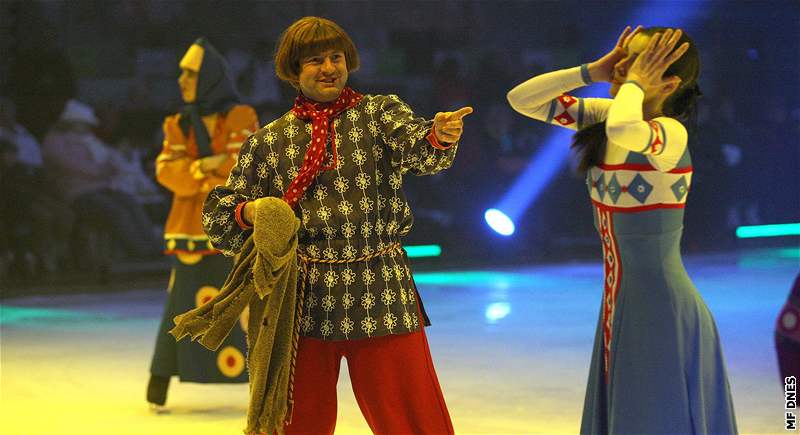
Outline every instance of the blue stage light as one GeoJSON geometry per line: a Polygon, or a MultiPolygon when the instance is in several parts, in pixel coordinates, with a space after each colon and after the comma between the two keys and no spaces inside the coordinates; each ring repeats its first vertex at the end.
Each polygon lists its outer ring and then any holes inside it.
{"type": "Polygon", "coordinates": [[[564,165],[569,154],[569,145],[573,131],[554,127],[556,129],[543,145],[525,169],[518,177],[497,206],[496,209],[503,210],[511,221],[518,221],[527,209],[539,196],[557,173],[564,165]]]}
{"type": "Polygon", "coordinates": [[[513,234],[515,230],[515,225],[511,218],[501,211],[493,208],[486,211],[485,214],[485,219],[487,223],[493,230],[502,235],[509,236],[513,234]]]}

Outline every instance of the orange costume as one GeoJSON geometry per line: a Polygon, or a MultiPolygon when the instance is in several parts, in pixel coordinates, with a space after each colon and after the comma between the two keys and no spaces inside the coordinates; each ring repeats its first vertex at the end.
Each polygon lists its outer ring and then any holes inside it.
{"type": "Polygon", "coordinates": [[[239,104],[239,96],[223,57],[202,38],[188,49],[181,63],[182,74],[178,81],[186,104],[180,113],[167,117],[163,123],[164,138],[163,149],[156,160],[156,176],[158,181],[173,193],[172,205],[165,227],[165,253],[172,256],[172,267],[167,300],[156,340],[147,392],[147,401],[156,406],[164,406],[171,377],[176,375],[184,382],[213,383],[242,383],[248,381],[244,355],[246,351],[244,324],[231,333],[214,353],[193,342],[177,343],[167,332],[174,326],[173,317],[204,304],[218,293],[231,269],[232,260],[213,248],[203,229],[202,209],[207,195],[217,185],[224,184],[237,159],[243,141],[260,127],[253,107],[239,104]]]}
{"type": "Polygon", "coordinates": [[[200,170],[199,150],[192,130],[186,136],[178,123],[182,114],[171,115],[164,120],[163,128],[165,137],[162,150],[157,159],[156,171],[157,181],[174,193],[171,209],[165,227],[165,254],[178,254],[190,262],[192,258],[200,259],[193,254],[205,255],[218,253],[211,245],[203,229],[201,219],[203,204],[209,191],[217,185],[224,184],[230,171],[235,164],[243,141],[259,128],[257,116],[253,108],[245,105],[236,105],[226,114],[218,114],[215,131],[210,137],[210,145],[214,154],[227,153],[228,157],[218,168],[207,174],[200,170]]]}

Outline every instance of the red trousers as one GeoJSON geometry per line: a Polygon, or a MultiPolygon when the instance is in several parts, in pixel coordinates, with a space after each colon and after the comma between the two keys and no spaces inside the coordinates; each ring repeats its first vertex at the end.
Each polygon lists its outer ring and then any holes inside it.
{"type": "Polygon", "coordinates": [[[359,407],[373,433],[390,435],[413,434],[448,435],[454,432],[450,418],[433,365],[425,332],[421,332],[350,341],[326,341],[310,338],[301,338],[297,356],[294,389],[294,409],[292,421],[286,428],[286,435],[303,434],[334,434],[337,414],[337,386],[341,357],[346,358],[353,389],[359,407]]]}

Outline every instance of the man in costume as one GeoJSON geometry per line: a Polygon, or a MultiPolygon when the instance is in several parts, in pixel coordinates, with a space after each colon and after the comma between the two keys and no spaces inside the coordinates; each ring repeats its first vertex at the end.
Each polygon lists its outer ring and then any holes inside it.
{"type": "Polygon", "coordinates": [[[217,294],[231,268],[232,261],[213,248],[203,230],[201,222],[202,207],[208,193],[214,186],[224,183],[237,158],[244,139],[260,127],[253,107],[239,104],[239,96],[224,59],[209,42],[200,37],[189,49],[180,62],[181,74],[179,83],[185,105],[181,112],[166,118],[163,127],[165,137],[162,151],[157,158],[156,171],[157,180],[173,193],[173,201],[165,228],[165,253],[174,259],[169,285],[169,295],[156,341],[146,399],[157,408],[165,404],[170,377],[177,374],[182,381],[205,383],[242,383],[248,381],[244,360],[245,346],[244,327],[234,330],[216,353],[210,353],[198,344],[189,342],[177,343],[168,333],[175,315],[204,304],[217,294]]]}
{"type": "Polygon", "coordinates": [[[359,56],[349,36],[334,22],[316,17],[305,17],[292,24],[282,35],[275,55],[277,76],[300,91],[293,108],[248,138],[226,184],[213,189],[206,200],[202,222],[212,244],[229,256],[240,252],[255,226],[270,224],[255,219],[257,198],[281,197],[293,210],[299,220],[298,255],[306,271],[301,314],[298,318],[300,335],[293,381],[294,403],[286,433],[333,433],[336,420],[336,385],[342,356],[347,359],[356,400],[374,433],[453,434],[452,424],[433,366],[423,326],[428,324],[400,239],[410,231],[413,218],[402,187],[405,172],[428,176],[452,165],[463,128],[462,118],[473,111],[468,106],[455,112],[438,113],[432,121],[418,117],[395,95],[363,95],[346,86],[349,73],[359,68],[359,56]]]}

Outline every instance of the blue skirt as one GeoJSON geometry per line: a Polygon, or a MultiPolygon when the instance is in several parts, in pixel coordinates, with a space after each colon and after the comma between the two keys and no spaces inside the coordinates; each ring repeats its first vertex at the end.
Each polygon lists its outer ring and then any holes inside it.
{"type": "Polygon", "coordinates": [[[636,225],[649,216],[649,222],[669,222],[673,217],[657,216],[661,211],[632,214],[617,214],[601,208],[595,210],[603,247],[604,263],[604,293],[593,352],[581,426],[581,434],[736,434],[737,430],[733,405],[717,328],[710,312],[684,269],[680,254],[681,227],[678,219],[683,213],[676,213],[674,229],[648,231],[647,225],[636,225]]]}

